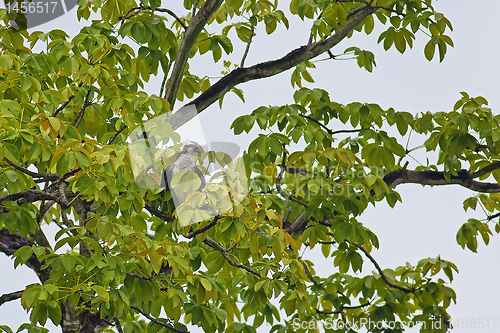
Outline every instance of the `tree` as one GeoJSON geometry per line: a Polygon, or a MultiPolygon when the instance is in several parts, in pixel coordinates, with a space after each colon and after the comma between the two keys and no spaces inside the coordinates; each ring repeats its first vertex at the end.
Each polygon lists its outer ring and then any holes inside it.
{"type": "MultiPolygon", "coordinates": [[[[481,206],[490,214],[482,221],[472,218],[457,231],[457,243],[475,252],[478,234],[487,244],[499,204],[498,117],[491,113],[484,98],[463,94],[452,112],[412,114],[365,103],[336,104],[325,90],[302,86],[303,81],[314,81],[307,70],[315,65],[310,60],[324,53],[334,59],[335,45],[357,33],[371,33],[376,20],[388,27],[378,38],[386,50],[392,47],[403,53],[421,30],[430,38],[423,52],[430,61],[437,51],[441,62],[452,40],[446,35],[452,24],[432,7],[432,1],[291,1],[288,14],[266,1],[209,1],[199,2],[185,1],[186,13],[176,13],[155,3],[115,1],[79,4],[78,17],[88,19],[91,11],[100,11],[101,20],[92,22],[72,39],[59,29],[46,34],[13,29],[5,10],[0,61],[3,87],[0,146],[2,192],[0,198],[0,250],[36,272],[41,282],[0,297],[1,303],[22,297],[22,305],[31,312],[31,323],[24,328],[38,332],[49,318],[65,332],[124,331],[185,331],[197,325],[207,332],[249,330],[267,320],[276,332],[313,327],[315,322],[336,318],[355,327],[370,321],[369,331],[376,331],[384,320],[402,327],[409,320],[427,322],[426,331],[446,332],[450,319],[446,310],[456,295],[444,279],[452,281],[454,264],[439,257],[392,269],[380,267],[371,251],[378,246],[377,236],[356,219],[370,205],[385,200],[393,207],[400,198],[395,187],[409,182],[425,185],[460,185],[474,192],[464,203],[465,209],[481,206]],[[183,228],[177,217],[184,206],[176,209],[166,188],[146,189],[137,185],[127,138],[141,123],[172,111],[176,100],[187,102],[201,112],[231,91],[244,98],[237,84],[278,74],[292,69],[291,81],[297,88],[290,105],[261,107],[233,122],[235,135],[258,125],[263,132],[250,144],[244,156],[250,193],[229,211],[183,228]],[[311,38],[305,45],[275,60],[246,67],[244,63],[257,28],[272,34],[278,23],[288,27],[290,14],[311,22],[311,38]],[[188,61],[210,51],[216,64],[232,51],[232,29],[247,48],[237,69],[225,62],[225,75],[216,81],[190,73],[188,61]],[[413,149],[407,142],[410,135],[422,134],[426,151],[440,153],[437,162],[411,170],[406,160],[413,149]],[[313,263],[302,258],[302,250],[319,246],[323,254],[334,258],[335,272],[330,276],[316,276],[313,263]],[[158,96],[140,89],[154,75],[165,76],[158,96]],[[61,227],[53,244],[43,231],[52,224],[61,227]],[[362,274],[362,265],[373,265],[376,274],[362,274]],[[38,41],[47,43],[46,51],[32,51],[38,41]]],[[[355,57],[359,66],[371,72],[375,63],[372,52],[350,47],[342,55],[355,57]]],[[[192,194],[206,196],[190,212],[202,211],[220,187],[214,186],[192,194]]],[[[168,118],[173,131],[188,121],[193,114],[182,109],[168,118]]],[[[157,160],[172,161],[170,148],[157,160]]]]}

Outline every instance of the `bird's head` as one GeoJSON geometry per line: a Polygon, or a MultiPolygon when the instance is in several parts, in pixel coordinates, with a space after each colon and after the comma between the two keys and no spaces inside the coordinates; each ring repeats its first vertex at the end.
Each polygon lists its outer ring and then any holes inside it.
{"type": "Polygon", "coordinates": [[[201,151],[200,146],[197,142],[188,140],[182,145],[179,155],[184,154],[188,154],[193,155],[197,154],[201,155],[201,151]]]}

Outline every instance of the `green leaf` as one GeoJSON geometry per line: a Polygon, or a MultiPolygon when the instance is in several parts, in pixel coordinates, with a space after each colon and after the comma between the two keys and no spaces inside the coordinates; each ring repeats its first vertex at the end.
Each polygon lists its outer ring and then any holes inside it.
{"type": "Polygon", "coordinates": [[[431,61],[434,56],[435,50],[435,45],[431,39],[426,45],[424,49],[424,54],[427,60],[431,61]]]}

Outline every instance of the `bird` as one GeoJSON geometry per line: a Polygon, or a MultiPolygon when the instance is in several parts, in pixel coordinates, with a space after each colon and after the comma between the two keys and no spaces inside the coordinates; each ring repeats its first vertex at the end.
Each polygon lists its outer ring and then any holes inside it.
{"type": "MultiPolygon", "coordinates": [[[[171,192],[176,207],[185,202],[188,195],[190,194],[192,190],[196,191],[200,191],[205,187],[206,183],[204,176],[200,170],[196,165],[195,160],[196,162],[195,154],[201,154],[200,145],[194,141],[186,140],[182,146],[180,151],[177,156],[176,160],[165,169],[166,182],[171,192]],[[188,187],[191,189],[186,192],[182,188],[181,183],[176,184],[176,186],[172,186],[172,180],[175,175],[185,170],[189,170],[195,173],[200,182],[200,186],[196,189],[192,189],[192,186],[188,187]]],[[[189,181],[195,181],[194,179],[189,181]]]]}

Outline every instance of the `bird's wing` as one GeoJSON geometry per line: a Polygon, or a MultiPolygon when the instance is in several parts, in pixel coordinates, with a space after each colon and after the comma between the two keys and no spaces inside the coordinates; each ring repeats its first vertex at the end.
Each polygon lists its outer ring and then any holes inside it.
{"type": "Polygon", "coordinates": [[[168,166],[163,173],[163,181],[165,185],[165,188],[170,190],[171,188],[170,183],[173,176],[173,171],[174,165],[172,164],[168,166]]]}
{"type": "Polygon", "coordinates": [[[199,168],[195,165],[190,168],[191,171],[195,172],[200,179],[201,183],[200,188],[197,190],[200,191],[205,187],[206,183],[204,175],[202,173],[199,168]]]}

